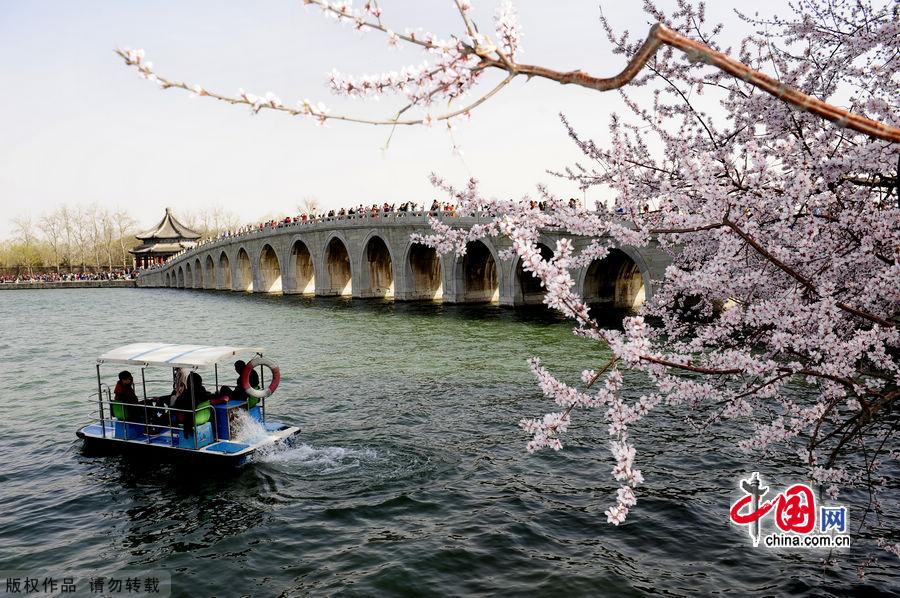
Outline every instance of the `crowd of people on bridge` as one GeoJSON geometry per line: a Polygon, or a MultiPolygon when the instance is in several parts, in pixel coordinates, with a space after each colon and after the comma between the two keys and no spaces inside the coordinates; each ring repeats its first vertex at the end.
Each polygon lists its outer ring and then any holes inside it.
{"type": "MultiPolygon", "coordinates": [[[[317,214],[311,214],[304,212],[292,217],[286,217],[280,221],[273,220],[258,224],[257,229],[276,227],[280,225],[288,225],[301,223],[326,221],[330,219],[343,219],[349,217],[365,217],[376,218],[393,213],[402,213],[419,212],[420,206],[414,202],[405,202],[399,205],[385,202],[381,205],[375,204],[368,206],[361,204],[354,208],[341,208],[337,210],[332,209],[325,213],[317,214]]],[[[441,204],[435,199],[429,208],[428,213],[455,213],[455,205],[449,202],[441,204]]]]}
{"type": "MultiPolygon", "coordinates": [[[[294,216],[288,216],[280,220],[273,219],[255,224],[250,224],[234,229],[222,231],[218,235],[203,240],[191,249],[195,249],[222,239],[237,237],[259,231],[333,220],[341,220],[353,218],[378,218],[397,213],[404,214],[418,213],[417,214],[441,215],[455,217],[457,206],[451,202],[440,202],[435,198],[426,212],[425,206],[411,201],[402,203],[399,206],[395,203],[372,204],[371,206],[360,204],[356,207],[333,209],[319,214],[302,212],[294,216]]],[[[171,257],[175,258],[184,253],[184,251],[171,257]]],[[[152,270],[162,266],[157,265],[150,268],[152,270]]]]}
{"type": "MultiPolygon", "coordinates": [[[[226,231],[220,234],[219,238],[234,236],[257,230],[261,230],[311,222],[321,222],[336,219],[359,217],[379,218],[391,213],[417,213],[425,208],[414,202],[405,202],[399,205],[386,203],[380,204],[373,204],[369,206],[360,203],[357,207],[334,209],[318,214],[302,212],[293,217],[288,216],[281,220],[271,220],[253,225],[249,225],[235,231],[226,231]]],[[[439,213],[446,214],[455,214],[456,206],[449,202],[442,203],[435,199],[428,210],[429,214],[439,213]]]]}
{"type": "MultiPolygon", "coordinates": [[[[319,213],[302,212],[294,216],[287,216],[280,220],[273,219],[255,224],[249,224],[236,229],[223,231],[216,236],[201,241],[193,249],[227,238],[239,237],[248,234],[269,229],[274,229],[307,224],[354,218],[377,218],[396,213],[404,214],[411,213],[456,217],[458,208],[453,202],[441,202],[434,198],[429,208],[411,201],[399,204],[389,203],[367,205],[361,204],[355,207],[345,208],[319,213]]],[[[568,201],[568,207],[575,209],[582,209],[582,201],[571,197],[568,201]]],[[[531,201],[531,209],[547,210],[547,203],[543,201],[531,201]]],[[[150,269],[161,268],[161,264],[150,269]]],[[[184,252],[171,257],[176,258],[184,252]]]]}
{"type": "Polygon", "coordinates": [[[129,270],[118,270],[116,271],[82,272],[52,272],[48,273],[34,272],[21,272],[13,274],[0,274],[0,283],[8,284],[31,283],[58,283],[90,281],[130,280],[137,277],[137,272],[129,270]]]}

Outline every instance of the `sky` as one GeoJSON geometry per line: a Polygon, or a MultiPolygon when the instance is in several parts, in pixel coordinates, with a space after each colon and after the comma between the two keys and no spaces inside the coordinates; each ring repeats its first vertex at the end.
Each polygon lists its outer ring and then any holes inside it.
{"type": "MultiPolygon", "coordinates": [[[[547,183],[558,195],[584,197],[572,183],[547,175],[547,169],[562,169],[580,156],[559,121],[558,112],[564,111],[580,132],[602,142],[611,113],[625,111],[617,93],[602,93],[540,80],[517,80],[483,106],[454,135],[463,156],[454,155],[450,138],[440,127],[398,129],[386,150],[388,128],[336,123],[321,128],[310,121],[275,113],[250,114],[248,110],[173,90],[161,91],[125,66],[114,53],[116,47],[143,48],[159,74],[234,96],[239,88],[261,95],[270,90],[291,106],[303,98],[324,102],[335,112],[384,117],[403,104],[392,100],[365,102],[332,97],[325,82],[331,68],[354,74],[378,73],[421,61],[419,52],[391,50],[378,33],[359,34],[295,0],[160,0],[154,1],[0,0],[0,201],[0,239],[12,236],[14,216],[26,214],[35,220],[63,204],[127,208],[142,229],[157,223],[168,205],[177,213],[222,206],[247,223],[278,214],[296,213],[303,199],[314,198],[325,209],[367,203],[429,202],[440,195],[428,181],[432,171],[459,185],[475,176],[488,196],[511,197],[533,192],[537,183],[547,183]]],[[[601,8],[613,25],[643,38],[651,24],[637,1],[581,0],[521,0],[516,3],[523,32],[521,61],[566,70],[578,68],[602,77],[619,72],[625,61],[613,55],[598,20],[601,8]]],[[[451,0],[382,0],[383,20],[395,30],[421,27],[444,38],[463,29],[451,0]]],[[[732,11],[746,2],[718,0],[707,9],[710,23],[722,22],[735,44],[748,31],[732,11]]],[[[474,19],[490,32],[497,1],[475,0],[474,19]]],[[[787,0],[758,0],[753,7],[763,14],[778,14],[787,0]]],[[[484,86],[488,90],[502,75],[493,72],[484,86]]]]}

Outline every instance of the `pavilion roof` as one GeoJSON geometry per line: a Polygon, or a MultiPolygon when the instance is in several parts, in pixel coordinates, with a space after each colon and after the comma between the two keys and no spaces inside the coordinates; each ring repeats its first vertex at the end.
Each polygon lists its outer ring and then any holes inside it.
{"type": "Polygon", "coordinates": [[[186,226],[177,220],[172,213],[171,208],[167,207],[164,217],[154,228],[139,234],[135,235],[137,239],[144,241],[152,239],[167,240],[194,240],[199,239],[202,235],[186,226]]]}

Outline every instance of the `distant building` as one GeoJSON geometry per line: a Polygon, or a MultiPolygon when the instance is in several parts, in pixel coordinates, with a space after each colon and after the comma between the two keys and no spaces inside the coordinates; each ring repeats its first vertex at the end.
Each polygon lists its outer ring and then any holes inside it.
{"type": "Polygon", "coordinates": [[[152,229],[135,236],[142,243],[130,250],[134,257],[134,268],[146,268],[156,264],[161,264],[168,258],[186,249],[196,246],[201,234],[189,228],[178,221],[172,213],[171,208],[167,208],[162,220],[152,229]]]}

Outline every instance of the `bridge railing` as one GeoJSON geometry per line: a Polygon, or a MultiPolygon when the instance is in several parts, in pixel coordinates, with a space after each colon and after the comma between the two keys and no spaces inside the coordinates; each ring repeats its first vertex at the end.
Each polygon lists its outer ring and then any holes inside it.
{"type": "Polygon", "coordinates": [[[410,224],[417,223],[428,224],[429,218],[435,218],[442,221],[449,220],[459,222],[474,223],[491,218],[485,213],[479,213],[474,216],[460,217],[455,210],[386,211],[370,211],[360,213],[291,220],[290,222],[280,221],[266,223],[250,227],[245,227],[233,233],[226,233],[215,238],[199,243],[172,256],[163,264],[158,264],[145,269],[144,273],[151,273],[165,267],[169,262],[177,260],[186,255],[202,250],[206,250],[230,243],[236,239],[249,239],[270,233],[277,230],[294,229],[301,230],[333,227],[337,224],[359,224],[361,220],[371,224],[410,224]]]}

